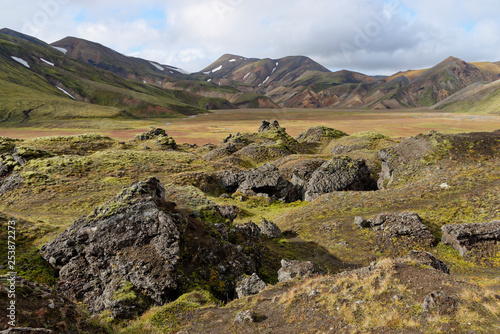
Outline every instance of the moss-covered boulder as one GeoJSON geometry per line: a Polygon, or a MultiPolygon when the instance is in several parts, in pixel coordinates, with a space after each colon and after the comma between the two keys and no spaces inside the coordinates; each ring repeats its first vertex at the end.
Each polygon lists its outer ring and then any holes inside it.
{"type": "Polygon", "coordinates": [[[346,156],[341,157],[335,157],[325,163],[315,170],[307,184],[305,190],[305,201],[311,201],[323,194],[338,191],[350,190],[357,191],[368,191],[377,189],[376,182],[370,176],[370,171],[364,160],[355,160],[346,156]]]}
{"type": "Polygon", "coordinates": [[[61,292],[67,297],[85,303],[91,313],[100,313],[106,310],[114,317],[129,318],[144,311],[152,304],[163,304],[174,299],[194,286],[204,287],[223,301],[235,297],[235,278],[245,274],[253,274],[258,268],[256,262],[239,247],[227,241],[223,236],[227,231],[225,224],[213,224],[202,221],[175,209],[175,204],[165,201],[165,189],[156,178],[152,178],[146,181],[136,182],[108,202],[98,207],[90,214],[75,221],[72,226],[42,248],[42,256],[59,272],[61,292]]]}
{"type": "Polygon", "coordinates": [[[295,138],[299,142],[313,143],[317,142],[328,141],[346,136],[348,135],[343,131],[331,128],[324,126],[315,126],[317,127],[312,127],[301,133],[295,138]]]}
{"type": "Polygon", "coordinates": [[[247,161],[254,164],[259,164],[264,162],[268,162],[284,157],[293,153],[288,148],[281,145],[281,142],[277,142],[277,144],[265,145],[254,143],[247,146],[236,152],[234,155],[243,161],[247,161]]]}
{"type": "Polygon", "coordinates": [[[20,142],[21,140],[11,138],[7,137],[1,137],[0,135],[0,154],[5,153],[12,153],[14,149],[16,146],[16,142],[20,142]]]}
{"type": "Polygon", "coordinates": [[[168,136],[165,130],[161,128],[153,128],[149,131],[141,134],[136,135],[134,138],[135,141],[144,141],[152,139],[155,139],[161,136],[168,136]]]}
{"type": "Polygon", "coordinates": [[[151,130],[145,133],[139,134],[134,137],[134,142],[144,142],[148,144],[153,145],[156,149],[165,150],[172,150],[177,148],[177,144],[173,138],[169,136],[164,129],[158,128],[152,128],[151,130]]]}

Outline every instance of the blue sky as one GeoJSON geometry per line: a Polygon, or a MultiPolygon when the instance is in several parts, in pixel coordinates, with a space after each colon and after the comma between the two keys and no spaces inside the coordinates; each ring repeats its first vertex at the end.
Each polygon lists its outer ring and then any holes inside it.
{"type": "Polygon", "coordinates": [[[68,36],[74,36],[98,42],[125,54],[140,57],[198,72],[226,52],[248,57],[277,58],[292,55],[306,55],[332,70],[348,69],[370,74],[391,74],[401,70],[433,66],[451,55],[467,61],[500,61],[500,16],[498,12],[498,0],[486,0],[475,2],[459,0],[377,0],[251,0],[153,0],[140,2],[129,0],[40,0],[30,2],[30,6],[18,0],[0,0],[2,7],[0,18],[3,26],[35,36],[50,43],[68,36]]]}

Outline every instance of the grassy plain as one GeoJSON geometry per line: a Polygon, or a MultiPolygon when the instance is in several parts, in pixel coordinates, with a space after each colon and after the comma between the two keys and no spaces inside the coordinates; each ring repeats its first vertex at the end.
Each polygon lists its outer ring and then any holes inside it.
{"type": "Polygon", "coordinates": [[[244,132],[255,132],[259,125],[261,120],[278,120],[281,126],[285,127],[290,135],[294,137],[311,126],[323,125],[341,130],[349,134],[364,131],[374,131],[394,137],[406,137],[434,130],[444,133],[455,133],[479,131],[492,131],[500,128],[500,115],[476,115],[438,112],[425,109],[389,111],[383,111],[315,109],[239,109],[237,110],[219,110],[196,116],[160,119],[120,120],[109,119],[91,122],[86,121],[81,123],[75,120],[43,127],[3,127],[0,123],[0,135],[10,137],[24,139],[42,136],[57,135],[72,135],[93,132],[119,140],[131,139],[136,133],[143,132],[150,127],[162,127],[179,143],[204,144],[208,142],[217,143],[231,133],[244,132]]]}

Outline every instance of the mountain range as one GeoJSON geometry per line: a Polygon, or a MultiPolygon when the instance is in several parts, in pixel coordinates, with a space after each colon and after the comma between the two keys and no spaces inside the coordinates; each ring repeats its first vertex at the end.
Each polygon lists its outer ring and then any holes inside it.
{"type": "Polygon", "coordinates": [[[333,72],[309,58],[302,56],[291,56],[278,59],[262,59],[226,54],[199,72],[188,73],[177,67],[139,58],[126,56],[100,44],[75,37],[67,37],[51,44],[27,35],[5,28],[0,30],[0,84],[1,92],[0,122],[6,123],[33,122],[49,114],[56,118],[115,117],[172,117],[202,113],[209,109],[234,108],[271,108],[292,107],[307,108],[330,107],[349,109],[392,109],[426,107],[449,111],[498,112],[500,103],[499,85],[496,81],[500,78],[500,62],[485,62],[469,63],[451,56],[431,68],[399,72],[388,77],[372,76],[346,70],[333,72]]]}

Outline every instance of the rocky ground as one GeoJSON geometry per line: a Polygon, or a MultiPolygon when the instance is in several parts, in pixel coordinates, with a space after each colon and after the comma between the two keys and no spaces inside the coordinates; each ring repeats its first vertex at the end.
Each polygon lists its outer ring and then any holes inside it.
{"type": "MultiPolygon", "coordinates": [[[[154,129],[123,143],[98,135],[40,138],[22,141],[0,136],[0,214],[3,231],[8,219],[17,221],[18,323],[26,332],[79,333],[367,333],[500,333],[500,132],[446,135],[434,132],[407,138],[393,138],[370,132],[349,135],[329,127],[313,127],[293,139],[277,122],[263,121],[257,132],[232,134],[218,145],[181,145],[161,129],[154,129]]],[[[1,298],[0,327],[7,329],[6,298],[1,298]]],[[[7,273],[7,258],[2,256],[1,270],[7,273]]],[[[6,294],[8,283],[4,276],[1,293],[6,294]]],[[[4,237],[0,247],[8,249],[4,237]]]]}

